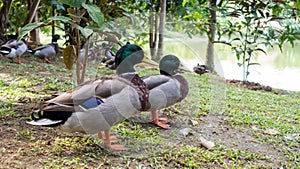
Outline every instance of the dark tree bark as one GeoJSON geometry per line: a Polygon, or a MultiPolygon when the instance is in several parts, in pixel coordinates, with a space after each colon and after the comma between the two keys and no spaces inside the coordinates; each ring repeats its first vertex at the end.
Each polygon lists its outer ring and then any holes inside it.
{"type": "Polygon", "coordinates": [[[151,7],[151,11],[149,19],[150,28],[149,33],[149,39],[150,53],[152,58],[155,58],[155,56],[157,52],[157,40],[158,24],[158,15],[157,17],[158,8],[155,6],[157,5],[155,0],[153,1],[155,2],[151,1],[152,6],[151,7]]]}
{"type": "Polygon", "coordinates": [[[210,22],[208,34],[208,42],[207,47],[206,60],[205,64],[208,68],[209,70],[214,71],[214,46],[213,41],[215,40],[216,24],[216,1],[218,0],[210,0],[209,4],[211,20],[210,22]]]}
{"type": "Polygon", "coordinates": [[[163,55],[163,49],[164,31],[165,23],[166,7],[166,0],[160,0],[160,7],[159,20],[160,18],[159,27],[159,32],[158,37],[159,35],[158,46],[157,53],[155,58],[152,58],[156,61],[158,61],[163,55]]]}
{"type": "Polygon", "coordinates": [[[33,0],[32,4],[30,5],[29,14],[28,14],[26,19],[23,25],[24,26],[29,23],[32,23],[33,20],[37,11],[40,1],[41,0],[33,0]]]}
{"type": "MultiPolygon", "coordinates": [[[[53,21],[52,24],[52,37],[55,33],[55,21],[53,21]]],[[[56,6],[52,5],[52,16],[55,16],[55,7],[56,6]]]]}
{"type": "Polygon", "coordinates": [[[5,34],[7,30],[8,23],[9,17],[8,19],[9,14],[13,1],[14,0],[5,0],[4,2],[3,0],[3,5],[0,12],[0,24],[1,22],[0,29],[0,39],[2,39],[6,41],[7,40],[5,36],[5,34]]]}
{"type": "MultiPolygon", "coordinates": [[[[38,28],[36,29],[34,29],[34,30],[30,32],[30,37],[31,39],[29,40],[36,42],[38,44],[40,44],[40,35],[39,37],[40,29],[38,28]]],[[[33,19],[34,22],[38,22],[39,20],[37,13],[36,13],[33,19]]]]}
{"type": "Polygon", "coordinates": [[[164,30],[165,22],[166,4],[166,0],[161,0],[157,1],[152,1],[151,11],[151,15],[149,18],[150,27],[149,34],[149,42],[151,56],[153,60],[158,61],[161,57],[163,54],[163,42],[164,30]]]}

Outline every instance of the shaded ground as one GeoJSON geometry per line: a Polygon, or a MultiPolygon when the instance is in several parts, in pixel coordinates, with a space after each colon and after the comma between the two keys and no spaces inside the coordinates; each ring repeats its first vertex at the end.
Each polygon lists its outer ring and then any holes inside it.
{"type": "MultiPolygon", "coordinates": [[[[258,91],[253,91],[229,85],[214,79],[211,75],[207,74],[200,76],[188,73],[184,74],[190,83],[190,92],[188,96],[182,103],[163,110],[161,116],[168,117],[171,130],[165,130],[155,127],[149,119],[150,113],[144,112],[140,116],[129,119],[113,127],[112,132],[119,137],[128,150],[124,152],[114,152],[103,148],[103,143],[94,136],[89,136],[78,133],[65,133],[53,128],[44,128],[34,127],[26,124],[31,110],[41,101],[73,87],[72,72],[66,70],[61,63],[47,64],[42,60],[32,57],[23,57],[23,65],[9,63],[7,59],[0,58],[0,131],[1,135],[0,146],[0,168],[121,168],[215,168],[230,168],[234,167],[249,168],[298,168],[300,161],[300,141],[299,137],[300,131],[299,110],[300,94],[285,92],[278,95],[270,92],[258,91]],[[209,150],[202,146],[200,136],[215,143],[215,147],[209,150]],[[191,128],[190,134],[183,136],[179,131],[186,128],[191,128]],[[279,130],[279,134],[266,133],[267,129],[279,130]],[[190,120],[196,120],[198,124],[192,125],[190,120]],[[295,137],[286,137],[291,135],[295,137]]],[[[100,70],[91,69],[92,76],[100,76],[114,72],[105,69],[100,70]]],[[[145,67],[137,70],[143,75],[158,73],[145,67]]]]}

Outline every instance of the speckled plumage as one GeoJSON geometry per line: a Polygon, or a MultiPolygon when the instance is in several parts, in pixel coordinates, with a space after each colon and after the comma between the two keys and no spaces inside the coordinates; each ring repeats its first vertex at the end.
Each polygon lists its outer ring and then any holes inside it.
{"type": "MultiPolygon", "coordinates": [[[[142,81],[133,68],[133,65],[141,61],[140,57],[143,57],[143,52],[141,48],[134,48],[137,50],[132,50],[121,60],[118,68],[123,65],[122,71],[117,71],[117,76],[111,77],[104,76],[92,81],[86,82],[46,102],[42,109],[32,113],[33,121],[27,123],[34,125],[49,126],[53,127],[56,126],[60,126],[62,130],[72,132],[76,131],[90,134],[94,134],[101,131],[108,131],[111,127],[127,118],[131,117],[145,109],[148,104],[149,91],[147,85],[142,81]],[[92,99],[96,101],[100,104],[91,104],[97,106],[86,107],[82,104],[92,99]],[[124,60],[128,59],[133,60],[134,58],[129,57],[136,57],[138,56],[140,61],[132,63],[124,60]],[[126,64],[122,65],[122,61],[126,61],[126,64]],[[132,54],[135,53],[136,52],[139,54],[132,54]]],[[[124,52],[127,48],[131,49],[131,46],[126,45],[121,48],[124,52]]],[[[113,145],[107,143],[108,147],[113,145]]]]}

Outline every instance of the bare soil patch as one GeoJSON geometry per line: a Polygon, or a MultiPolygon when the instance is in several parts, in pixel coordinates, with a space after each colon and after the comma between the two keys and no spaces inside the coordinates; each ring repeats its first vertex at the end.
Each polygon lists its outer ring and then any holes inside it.
{"type": "Polygon", "coordinates": [[[273,88],[269,86],[261,85],[260,83],[254,82],[245,81],[237,80],[226,80],[226,83],[230,84],[235,86],[242,87],[246,88],[250,90],[259,90],[269,92],[271,92],[275,94],[284,94],[285,92],[280,90],[274,89],[273,88]]]}

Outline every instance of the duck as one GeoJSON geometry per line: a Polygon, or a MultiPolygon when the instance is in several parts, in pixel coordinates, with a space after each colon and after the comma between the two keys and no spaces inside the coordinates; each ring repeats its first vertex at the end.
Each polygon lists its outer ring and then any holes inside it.
{"type": "Polygon", "coordinates": [[[159,118],[158,116],[159,110],[170,106],[174,104],[183,100],[187,96],[189,89],[188,81],[181,75],[177,73],[180,68],[186,71],[190,71],[180,67],[180,61],[177,56],[173,55],[165,55],[160,61],[159,66],[160,74],[154,75],[146,76],[142,78],[147,85],[150,91],[149,96],[149,111],[151,111],[153,122],[156,125],[164,129],[169,129],[171,125],[166,124],[168,120],[165,118],[159,118]]]}
{"type": "Polygon", "coordinates": [[[200,75],[205,74],[203,73],[208,73],[209,71],[208,67],[205,65],[200,65],[198,62],[197,66],[196,66],[193,68],[194,72],[200,75]]]}
{"type": "MultiPolygon", "coordinates": [[[[102,43],[101,47],[104,49],[104,53],[103,51],[104,56],[101,61],[105,66],[106,67],[112,70],[115,70],[116,69],[115,60],[115,55],[112,50],[110,45],[106,43],[102,43]]],[[[128,41],[127,43],[129,43],[128,41]]]]}
{"type": "Polygon", "coordinates": [[[54,56],[59,53],[59,47],[57,41],[60,37],[60,36],[56,34],[52,36],[52,43],[47,45],[38,47],[33,49],[28,49],[27,51],[35,56],[37,56],[44,59],[47,63],[51,63],[51,60],[50,62],[49,58],[54,56]]]}
{"type": "Polygon", "coordinates": [[[116,54],[115,62],[117,67],[115,76],[103,76],[91,81],[87,81],[68,91],[59,95],[56,97],[43,103],[40,109],[33,111],[30,116],[32,120],[27,122],[27,124],[50,127],[58,127],[64,131],[71,132],[80,132],[88,134],[98,134],[98,137],[103,140],[105,147],[114,150],[125,150],[126,148],[121,144],[111,144],[119,141],[115,136],[111,136],[110,131],[111,127],[121,122],[125,119],[133,116],[140,112],[148,109],[149,89],[145,83],[134,69],[134,66],[142,61],[147,63],[142,48],[133,44],[126,44],[120,48],[116,54]]]}
{"type": "MultiPolygon", "coordinates": [[[[79,58],[78,57],[79,61],[80,67],[83,68],[83,64],[85,60],[86,49],[84,48],[82,49],[80,49],[79,58]]],[[[94,53],[93,52],[94,48],[90,48],[89,50],[88,48],[87,56],[87,60],[92,60],[94,56],[93,57],[94,53]]]]}
{"type": "Polygon", "coordinates": [[[4,56],[11,59],[12,61],[14,58],[18,58],[17,64],[21,64],[21,60],[20,57],[26,52],[28,47],[27,46],[27,36],[25,36],[19,41],[12,39],[10,40],[0,47],[0,53],[4,56]]]}

